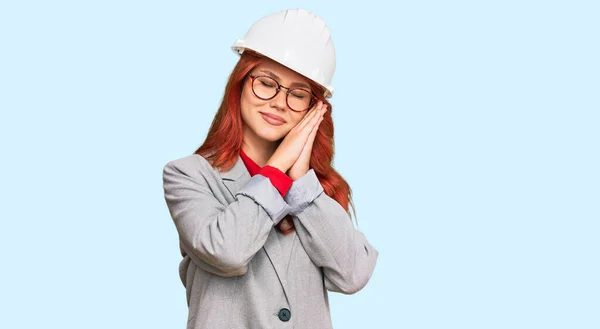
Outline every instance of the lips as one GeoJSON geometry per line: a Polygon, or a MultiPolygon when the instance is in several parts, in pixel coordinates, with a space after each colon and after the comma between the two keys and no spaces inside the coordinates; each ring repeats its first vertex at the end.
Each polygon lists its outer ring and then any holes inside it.
{"type": "Polygon", "coordinates": [[[270,118],[274,120],[279,121],[282,123],[284,123],[286,122],[282,117],[272,114],[261,112],[260,112],[261,114],[270,118]]]}

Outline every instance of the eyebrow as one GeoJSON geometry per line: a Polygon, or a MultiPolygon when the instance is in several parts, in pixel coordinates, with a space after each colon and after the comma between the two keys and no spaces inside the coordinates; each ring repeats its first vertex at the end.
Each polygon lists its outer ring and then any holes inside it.
{"type": "MultiPolygon", "coordinates": [[[[310,90],[311,88],[307,84],[298,82],[293,82],[290,86],[290,87],[294,86],[298,86],[306,88],[310,90]]],[[[265,73],[274,78],[280,80],[280,77],[278,76],[274,73],[270,71],[266,70],[260,70],[260,71],[265,73]]]]}

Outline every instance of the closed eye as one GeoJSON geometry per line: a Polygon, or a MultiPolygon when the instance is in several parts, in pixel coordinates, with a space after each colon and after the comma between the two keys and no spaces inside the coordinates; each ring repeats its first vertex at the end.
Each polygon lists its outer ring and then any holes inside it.
{"type": "Polygon", "coordinates": [[[260,81],[261,84],[267,87],[274,88],[275,86],[275,85],[267,83],[263,81],[260,81]]]}

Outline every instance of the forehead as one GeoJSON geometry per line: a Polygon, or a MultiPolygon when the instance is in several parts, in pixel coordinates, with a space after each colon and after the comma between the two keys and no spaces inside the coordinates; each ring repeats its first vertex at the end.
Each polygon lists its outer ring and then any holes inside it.
{"type": "Polygon", "coordinates": [[[276,76],[276,78],[281,84],[286,85],[301,85],[310,89],[309,80],[300,74],[274,61],[267,58],[264,58],[261,62],[253,71],[255,74],[258,73],[267,75],[276,76]]]}

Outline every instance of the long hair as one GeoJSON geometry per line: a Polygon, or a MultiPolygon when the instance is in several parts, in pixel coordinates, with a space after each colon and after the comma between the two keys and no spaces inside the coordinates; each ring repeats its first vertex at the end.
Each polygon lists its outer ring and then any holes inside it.
{"type": "MultiPolygon", "coordinates": [[[[221,171],[227,171],[236,163],[241,148],[243,136],[243,128],[240,103],[243,85],[248,73],[261,62],[263,56],[250,50],[246,50],[242,53],[227,82],[222,101],[210,127],[204,142],[194,153],[198,154],[206,158],[213,168],[217,168],[221,171]]],[[[326,194],[339,203],[348,214],[350,219],[349,205],[351,204],[356,219],[352,197],[352,191],[349,185],[343,178],[332,166],[334,151],[334,128],[331,114],[333,109],[330,103],[323,96],[324,89],[308,78],[312,90],[316,90],[317,97],[326,104],[328,109],[318,127],[318,131],[315,137],[311,155],[309,167],[314,170],[326,194]]],[[[294,230],[294,226],[291,215],[288,215],[277,224],[276,228],[285,234],[290,233],[294,230]]]]}

